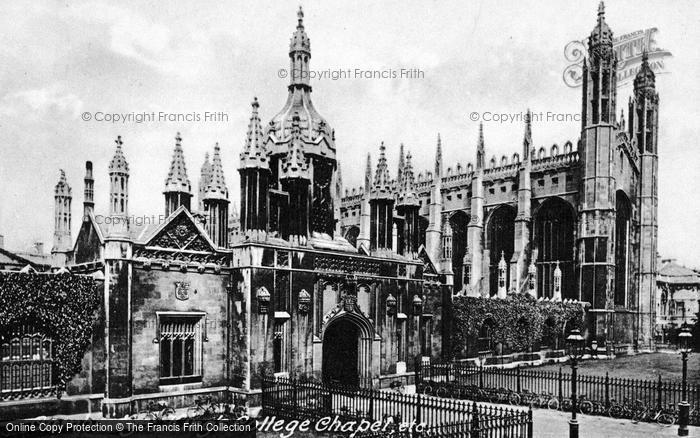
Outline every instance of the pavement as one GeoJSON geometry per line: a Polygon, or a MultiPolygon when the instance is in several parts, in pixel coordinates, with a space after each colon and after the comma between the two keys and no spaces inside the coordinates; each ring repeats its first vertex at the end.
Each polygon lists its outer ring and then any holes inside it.
{"type": "MultiPolygon", "coordinates": [[[[630,420],[596,416],[579,415],[576,416],[579,424],[579,438],[585,438],[589,437],[596,438],[633,438],[642,437],[647,438],[676,437],[678,432],[678,425],[668,426],[663,426],[653,423],[639,422],[635,423],[630,420]]],[[[541,409],[533,409],[533,424],[534,438],[565,438],[569,436],[569,421],[571,414],[566,412],[541,409]]],[[[689,437],[700,437],[700,427],[689,426],[689,437]]]]}

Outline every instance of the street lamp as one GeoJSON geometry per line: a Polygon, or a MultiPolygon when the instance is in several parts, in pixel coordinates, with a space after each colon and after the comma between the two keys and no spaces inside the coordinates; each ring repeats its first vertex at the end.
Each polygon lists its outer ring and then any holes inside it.
{"type": "Polygon", "coordinates": [[[689,432],[688,428],[689,416],[689,404],[687,400],[687,364],[688,356],[691,351],[691,340],[692,336],[689,329],[685,326],[678,335],[679,347],[682,358],[682,400],[679,404],[679,423],[678,436],[688,436],[689,432]]]}
{"type": "Polygon", "coordinates": [[[578,361],[583,357],[584,349],[584,339],[578,329],[573,329],[567,338],[567,353],[570,359],[572,373],[571,376],[571,397],[572,415],[569,424],[569,438],[579,438],[579,426],[576,418],[577,404],[577,369],[578,361]]]}

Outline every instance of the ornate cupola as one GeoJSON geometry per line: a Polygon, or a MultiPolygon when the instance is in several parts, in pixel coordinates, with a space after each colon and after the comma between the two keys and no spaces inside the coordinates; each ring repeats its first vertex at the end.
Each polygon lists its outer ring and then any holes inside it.
{"type": "Polygon", "coordinates": [[[287,100],[282,110],[276,114],[265,128],[263,145],[267,154],[271,173],[270,210],[269,222],[270,232],[279,231],[285,235],[283,228],[287,216],[297,213],[294,205],[287,202],[287,196],[281,189],[283,176],[289,180],[290,174],[281,175],[283,163],[287,172],[297,172],[308,173],[310,180],[309,211],[307,219],[309,232],[330,236],[334,234],[336,219],[334,215],[334,183],[337,169],[335,141],[333,129],[315,108],[311,100],[311,87],[309,81],[310,42],[304,26],[304,14],[300,7],[298,14],[298,22],[289,45],[289,72],[290,80],[287,100]],[[303,155],[309,169],[302,171],[300,166],[296,167],[291,164],[290,157],[294,160],[303,155]]]}
{"type": "Polygon", "coordinates": [[[260,107],[256,96],[251,104],[252,110],[243,151],[240,155],[240,165],[239,169],[241,189],[240,227],[244,235],[249,238],[263,238],[268,228],[268,212],[270,172],[267,154],[264,146],[262,129],[258,111],[260,107]]]}
{"type": "Polygon", "coordinates": [[[370,240],[370,249],[392,250],[392,239],[394,196],[391,188],[391,184],[386,156],[386,148],[383,141],[380,146],[380,155],[378,161],[373,183],[370,193],[370,213],[371,217],[370,240]]]}
{"type": "Polygon", "coordinates": [[[170,168],[168,175],[165,181],[165,187],[164,191],[165,199],[165,216],[167,217],[181,206],[185,206],[190,211],[192,194],[190,180],[188,179],[182,146],[182,140],[179,131],[174,139],[176,141],[170,168]]]}
{"type": "Polygon", "coordinates": [[[207,217],[206,224],[207,231],[212,241],[220,247],[228,247],[228,190],[226,186],[221,158],[219,145],[216,143],[214,149],[209,181],[204,194],[204,209],[207,217]]]}

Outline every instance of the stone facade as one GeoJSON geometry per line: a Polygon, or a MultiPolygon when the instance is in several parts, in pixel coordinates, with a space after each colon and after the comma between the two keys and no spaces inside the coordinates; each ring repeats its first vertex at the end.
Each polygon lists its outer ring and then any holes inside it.
{"type": "Polygon", "coordinates": [[[627,122],[616,113],[615,61],[611,35],[601,7],[591,39],[584,74],[581,136],[577,142],[536,149],[528,116],[520,155],[486,159],[487,144],[482,126],[477,143],[476,164],[444,168],[439,134],[434,165],[429,172],[414,173],[411,154],[402,151],[396,178],[391,178],[383,142],[375,168],[368,155],[363,188],[344,192],[336,154],[335,131],[313,106],[309,81],[310,41],[305,31],[301,9],[289,49],[290,79],[286,104],[265,126],[259,116],[260,103],[254,98],[244,149],[240,156],[240,209],[231,207],[218,143],[201,168],[196,205],[185,165],[186,144],[178,133],[172,161],[164,186],[165,220],[145,227],[129,219],[129,166],[120,136],[109,169],[109,222],[95,220],[93,164],[85,163],[83,219],[75,244],[70,247],[71,191],[64,174],[56,187],[56,231],[53,251],[55,263],[77,274],[87,274],[104,281],[104,334],[90,357],[101,362],[88,368],[99,371],[92,383],[76,381],[81,393],[104,391],[103,414],[118,417],[141,408],[148,400],[167,400],[175,407],[191,403],[198,394],[246,393],[254,402],[263,374],[313,378],[367,386],[381,386],[391,379],[408,378],[416,358],[440,358],[450,347],[451,302],[453,294],[505,298],[508,294],[529,293],[541,298],[589,301],[588,333],[599,340],[652,349],[656,286],[657,126],[658,97],[654,88],[654,76],[645,59],[636,81],[627,122]]]}
{"type": "MultiPolygon", "coordinates": [[[[601,2],[596,25],[589,39],[588,56],[584,63],[580,138],[550,147],[535,147],[531,125],[532,114],[526,116],[522,148],[511,156],[486,158],[487,143],[482,125],[477,142],[475,164],[459,164],[445,169],[442,162],[442,142],[438,135],[434,168],[418,173],[415,182],[410,153],[405,157],[402,144],[396,178],[386,182],[382,197],[402,201],[407,186],[411,188],[410,205],[415,205],[416,217],[397,206],[392,219],[397,230],[397,249],[401,254],[411,250],[401,230],[411,229],[417,215],[421,239],[432,259],[438,261],[442,273],[454,275],[454,291],[458,294],[488,297],[527,292],[544,299],[579,300],[590,304],[587,334],[601,345],[608,342],[641,350],[653,349],[656,293],[657,215],[658,156],[657,151],[658,95],[655,89],[655,77],[645,57],[634,82],[634,91],[629,100],[627,116],[617,111],[616,60],[612,47],[612,32],[606,23],[601,2]]],[[[375,227],[367,203],[373,199],[373,189],[366,182],[364,188],[345,190],[340,209],[342,235],[359,246],[368,245],[366,229],[375,227]]],[[[379,162],[381,167],[385,148],[382,143],[379,162]]]]}

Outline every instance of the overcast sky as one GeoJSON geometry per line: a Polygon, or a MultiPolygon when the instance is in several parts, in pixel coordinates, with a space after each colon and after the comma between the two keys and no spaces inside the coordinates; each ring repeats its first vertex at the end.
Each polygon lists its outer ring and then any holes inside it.
{"type": "MultiPolygon", "coordinates": [[[[257,95],[264,124],[285,104],[287,79],[279,77],[279,70],[288,66],[288,41],[295,27],[297,3],[291,2],[13,2],[0,3],[0,230],[7,248],[24,249],[37,239],[51,246],[53,221],[53,188],[63,168],[73,189],[73,236],[77,233],[82,211],[84,160],[95,162],[96,212],[107,212],[107,167],[113,153],[115,136],[122,135],[131,170],[129,210],[134,215],[163,214],[162,192],[177,131],[181,131],[189,176],[195,190],[204,153],[220,142],[228,189],[238,203],[238,155],[243,145],[252,98],[257,95]],[[228,121],[116,123],[94,121],[95,113],[203,113],[224,112],[228,121]],[[84,111],[94,118],[83,122],[84,111]]],[[[569,88],[561,78],[565,67],[564,48],[569,41],[586,37],[595,25],[597,2],[465,1],[320,2],[304,0],[305,25],[312,44],[312,70],[380,70],[421,69],[423,78],[312,80],[314,105],[334,128],[346,188],[360,185],[366,151],[376,154],[380,141],[385,141],[394,177],[400,141],[412,152],[419,171],[432,162],[437,132],[441,133],[446,164],[474,162],[478,123],[468,119],[471,112],[519,113],[525,111],[577,114],[580,110],[580,88],[569,88]]],[[[656,44],[674,54],[664,62],[667,73],[656,77],[660,98],[659,251],[689,265],[700,266],[700,247],[697,243],[700,212],[698,131],[700,6],[696,1],[653,2],[637,1],[608,1],[606,19],[616,35],[657,26],[656,44]]],[[[487,157],[521,151],[523,124],[487,122],[485,128],[487,157]]],[[[533,137],[536,146],[576,141],[581,131],[579,121],[534,122],[533,137]]],[[[632,86],[619,88],[618,109],[625,107],[632,86]]]]}

